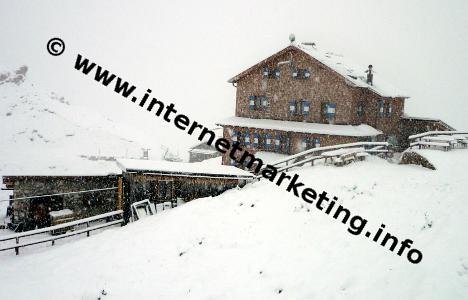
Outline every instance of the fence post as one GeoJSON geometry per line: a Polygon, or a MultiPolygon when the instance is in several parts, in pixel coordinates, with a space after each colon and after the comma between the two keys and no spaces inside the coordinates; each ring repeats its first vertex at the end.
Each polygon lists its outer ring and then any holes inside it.
{"type": "MultiPolygon", "coordinates": [[[[91,236],[90,235],[90,231],[88,229],[87,233],[87,237],[91,236]]],[[[89,222],[85,223],[87,224],[87,228],[89,228],[89,222]]]]}
{"type": "MultiPolygon", "coordinates": [[[[16,255],[19,255],[19,247],[15,247],[15,251],[16,255]]],[[[16,237],[16,243],[18,246],[19,242],[19,237],[16,237]]]]}

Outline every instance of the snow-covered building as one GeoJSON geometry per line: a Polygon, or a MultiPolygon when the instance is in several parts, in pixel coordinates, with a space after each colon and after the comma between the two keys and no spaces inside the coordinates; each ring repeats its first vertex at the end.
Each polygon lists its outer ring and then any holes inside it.
{"type": "Polygon", "coordinates": [[[231,188],[244,185],[254,177],[251,173],[231,166],[222,166],[203,163],[186,163],[148,160],[144,159],[122,159],[115,161],[96,161],[79,164],[72,164],[65,170],[46,169],[42,170],[13,172],[3,178],[5,189],[12,190],[13,194],[10,201],[11,227],[19,231],[23,231],[51,225],[51,221],[63,212],[68,212],[66,217],[78,219],[92,216],[120,209],[124,210],[124,218],[129,218],[132,203],[147,199],[154,203],[178,200],[189,201],[197,198],[217,195],[231,188]]]}
{"type": "MultiPolygon", "coordinates": [[[[341,55],[322,51],[313,43],[297,43],[293,41],[290,45],[228,80],[236,89],[236,115],[216,123],[224,127],[224,137],[231,141],[237,141],[251,152],[262,151],[269,151],[286,154],[294,154],[310,148],[358,141],[387,140],[394,144],[404,144],[407,136],[415,132],[405,133],[412,128],[412,121],[406,118],[403,124],[405,99],[409,96],[384,81],[379,75],[375,77],[372,65],[365,68],[356,68],[345,62],[341,55]]],[[[231,164],[232,161],[227,153],[223,158],[223,164],[231,164]]]]}
{"type": "MultiPolygon", "coordinates": [[[[189,162],[199,162],[216,157],[221,156],[221,154],[213,145],[209,145],[205,142],[199,142],[191,147],[189,150],[189,162]]],[[[216,138],[220,138],[223,137],[223,128],[219,127],[212,129],[216,136],[216,138]]]]}

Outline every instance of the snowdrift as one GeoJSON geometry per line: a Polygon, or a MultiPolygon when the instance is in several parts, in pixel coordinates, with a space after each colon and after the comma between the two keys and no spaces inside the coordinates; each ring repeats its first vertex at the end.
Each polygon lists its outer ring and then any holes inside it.
{"type": "Polygon", "coordinates": [[[433,171],[418,166],[392,164],[377,157],[340,168],[319,165],[296,171],[307,185],[326,191],[339,197],[341,203],[369,220],[369,226],[377,227],[384,222],[389,231],[401,237],[409,237],[424,254],[424,261],[415,265],[362,236],[355,236],[348,233],[345,226],[266,180],[215,197],[196,200],[177,208],[120,228],[111,229],[96,235],[76,241],[60,243],[52,248],[33,249],[17,257],[12,253],[0,253],[0,283],[3,299],[95,299],[99,296],[103,299],[379,299],[465,299],[468,292],[468,213],[466,209],[468,150],[455,150],[448,152],[436,152],[424,153],[437,168],[433,171]]]}

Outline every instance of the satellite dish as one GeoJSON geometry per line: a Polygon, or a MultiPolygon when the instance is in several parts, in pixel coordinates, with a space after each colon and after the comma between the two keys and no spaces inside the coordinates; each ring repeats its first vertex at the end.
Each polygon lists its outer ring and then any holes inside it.
{"type": "Polygon", "coordinates": [[[292,32],[289,36],[289,39],[292,44],[295,40],[295,36],[292,32]]]}

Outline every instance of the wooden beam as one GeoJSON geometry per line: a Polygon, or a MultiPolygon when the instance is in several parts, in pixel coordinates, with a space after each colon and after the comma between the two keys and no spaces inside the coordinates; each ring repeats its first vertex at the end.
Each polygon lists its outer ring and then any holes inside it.
{"type": "Polygon", "coordinates": [[[123,190],[122,177],[118,177],[118,185],[117,202],[117,210],[123,210],[123,190]]]}

